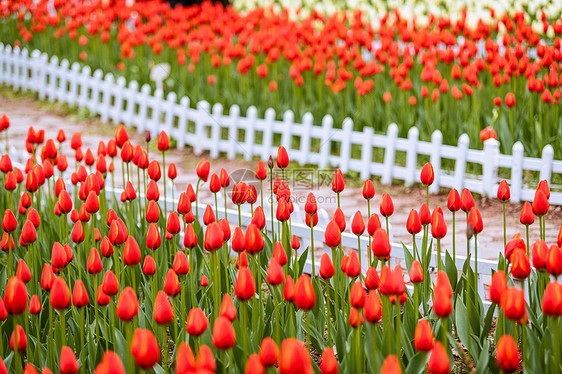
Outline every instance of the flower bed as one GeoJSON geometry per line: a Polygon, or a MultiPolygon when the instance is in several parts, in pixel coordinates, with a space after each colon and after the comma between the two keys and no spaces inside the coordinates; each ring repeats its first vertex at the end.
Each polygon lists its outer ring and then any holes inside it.
{"type": "MultiPolygon", "coordinates": [[[[448,233],[443,215],[457,212],[457,224],[466,224],[467,236],[489,235],[470,191],[450,191],[446,208],[422,206],[411,212],[405,225],[414,238],[421,237],[421,246],[404,247],[406,269],[387,265],[392,253],[387,233],[388,219],[394,212],[393,200],[385,192],[378,211],[365,222],[359,211],[349,223],[339,208],[325,229],[322,241],[328,249],[307,275],[303,270],[308,256],[314,257],[314,246],[306,249],[300,258],[296,254],[301,244],[291,232],[292,201],[289,185],[281,179],[272,180],[273,170],[287,168],[290,159],[282,146],[274,159],[257,163],[255,177],[258,184],[232,183],[226,170],[210,175],[210,162],[202,158],[194,171],[199,179],[195,187],[174,186],[182,191],[173,207],[161,203],[177,175],[176,166],[165,162],[171,139],[162,131],[156,141],[159,152],[149,154],[146,144],[132,144],[125,128],[119,125],[114,138],[100,142],[96,157],[89,149],[83,154],[81,133],[74,133],[68,140],[62,128],[55,139],[45,139],[44,131],[29,127],[26,143],[29,158],[25,166],[15,167],[7,154],[0,156],[2,223],[2,285],[5,296],[0,301],[0,372],[36,372],[76,372],[119,373],[147,370],[159,373],[167,370],[179,373],[203,372],[290,373],[376,373],[469,371],[486,372],[525,370],[540,372],[560,369],[560,316],[562,312],[562,286],[555,280],[562,272],[562,229],[556,243],[546,244],[544,229],[550,191],[545,180],[538,185],[533,203],[526,203],[519,217],[522,231],[530,225],[540,225],[540,238],[530,238],[528,233],[509,239],[504,235],[505,257],[501,255],[490,285],[489,302],[478,295],[478,246],[457,270],[454,234],[452,248],[441,248],[441,241],[448,233]],[[252,219],[243,232],[239,209],[237,223],[229,222],[218,202],[208,204],[200,217],[199,191],[203,188],[229,197],[235,205],[251,204],[252,219]],[[343,232],[348,224],[359,243],[357,252],[342,248],[343,232]],[[115,195],[114,178],[122,179],[125,190],[115,195]],[[266,201],[261,185],[270,183],[273,191],[266,201]],[[265,218],[263,204],[269,204],[276,217],[265,218]],[[77,160],[75,171],[68,170],[67,155],[77,160]],[[432,264],[433,241],[437,250],[436,264],[432,264]],[[368,236],[369,246],[361,246],[363,236],[368,236]]],[[[317,221],[318,205],[312,191],[308,196],[304,209],[311,236],[317,221]]],[[[339,168],[334,174],[332,188],[339,203],[346,182],[339,168]]],[[[435,181],[432,165],[427,163],[419,178],[428,187],[435,181]]],[[[362,193],[369,211],[376,190],[368,179],[362,193]]],[[[504,180],[496,193],[502,202],[510,201],[510,188],[504,180]]],[[[9,140],[9,118],[0,117],[0,133],[9,140]]]]}
{"type": "Polygon", "coordinates": [[[111,6],[98,4],[78,5],[68,2],[57,3],[56,14],[51,15],[45,2],[26,5],[19,1],[3,8],[2,36],[4,41],[87,64],[141,83],[149,82],[149,69],[157,63],[165,62],[171,65],[171,76],[164,81],[165,90],[190,97],[192,103],[202,100],[221,103],[227,107],[236,103],[244,110],[252,105],[257,106],[261,116],[270,105],[279,113],[291,108],[298,118],[310,111],[318,121],[326,114],[332,114],[337,125],[346,117],[351,117],[357,130],[369,125],[381,133],[393,121],[400,125],[400,136],[406,137],[409,126],[418,125],[422,139],[428,140],[435,129],[442,130],[445,142],[454,143],[462,133],[468,133],[473,144],[478,144],[481,130],[488,126],[495,130],[503,153],[509,153],[517,140],[522,141],[527,155],[538,156],[546,144],[553,144],[556,159],[562,158],[560,143],[562,136],[559,112],[560,84],[558,64],[561,58],[559,35],[562,31],[562,21],[541,12],[539,30],[531,25],[531,19],[523,12],[511,14],[490,14],[490,21],[477,22],[475,27],[469,26],[466,12],[457,19],[429,17],[427,25],[420,26],[395,11],[372,25],[359,11],[351,15],[337,12],[328,16],[315,13],[297,20],[291,19],[286,12],[277,13],[261,8],[238,14],[233,8],[207,4],[171,10],[167,4],[154,0],[126,6],[120,1],[111,6]]]}

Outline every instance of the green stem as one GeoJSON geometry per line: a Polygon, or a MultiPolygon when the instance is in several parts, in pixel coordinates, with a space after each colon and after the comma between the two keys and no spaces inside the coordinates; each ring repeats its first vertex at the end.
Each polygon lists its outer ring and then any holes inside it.
{"type": "MultiPolygon", "coordinates": [[[[240,314],[241,320],[240,318],[241,327],[240,331],[246,332],[248,327],[247,322],[247,302],[241,302],[240,305],[240,314]]],[[[249,352],[248,347],[248,338],[247,333],[242,333],[243,358],[245,358],[249,352]]]]}
{"type": "MultiPolygon", "coordinates": [[[[369,265],[373,264],[372,263],[372,256],[370,248],[371,248],[371,237],[372,236],[368,235],[368,249],[367,247],[369,265]]],[[[370,219],[371,215],[371,210],[370,199],[368,199],[367,202],[368,202],[367,206],[368,210],[368,220],[370,219]]]]}
{"type": "Polygon", "coordinates": [[[452,211],[452,238],[453,244],[452,242],[453,252],[453,259],[456,263],[456,241],[455,237],[456,233],[455,224],[455,211],[452,211]]]}
{"type": "Polygon", "coordinates": [[[17,325],[18,327],[17,320],[17,315],[13,316],[14,338],[14,358],[16,373],[23,373],[18,346],[18,340],[17,325]]]}
{"type": "Polygon", "coordinates": [[[505,200],[502,200],[503,214],[503,227],[504,245],[504,249],[507,243],[506,223],[506,205],[505,200]]]}
{"type": "Polygon", "coordinates": [[[396,312],[395,331],[395,337],[396,355],[399,359],[401,357],[401,353],[402,349],[401,340],[401,307],[399,300],[399,297],[397,297],[396,300],[395,308],[396,312]]]}
{"type": "Polygon", "coordinates": [[[438,271],[441,271],[441,247],[440,240],[441,239],[437,238],[437,253],[438,271]]]}
{"type": "Polygon", "coordinates": [[[314,243],[314,233],[313,220],[313,216],[314,215],[310,214],[310,231],[311,239],[309,249],[310,247],[311,255],[312,274],[311,278],[313,278],[316,276],[315,267],[314,243]]]}

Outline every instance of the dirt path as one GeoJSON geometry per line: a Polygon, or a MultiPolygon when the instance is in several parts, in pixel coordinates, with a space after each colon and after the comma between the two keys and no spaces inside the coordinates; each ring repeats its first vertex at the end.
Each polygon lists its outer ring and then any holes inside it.
{"type": "MultiPolygon", "coordinates": [[[[10,118],[10,144],[17,147],[23,147],[28,126],[33,125],[36,129],[45,128],[46,138],[55,137],[59,128],[65,128],[68,140],[74,131],[82,132],[83,152],[90,147],[95,156],[99,141],[106,141],[114,135],[115,128],[114,124],[104,124],[98,119],[80,119],[73,115],[62,116],[31,99],[14,98],[9,95],[0,95],[0,113],[6,113],[10,118]]],[[[375,182],[376,195],[372,203],[372,212],[377,212],[383,191],[389,193],[394,201],[395,213],[389,220],[393,226],[394,240],[410,243],[411,237],[404,226],[411,208],[418,209],[425,200],[425,190],[418,188],[406,188],[402,186],[384,186],[375,182]]],[[[320,207],[326,209],[331,216],[338,205],[330,186],[331,173],[322,173],[312,168],[294,168],[289,171],[293,177],[291,188],[296,202],[303,207],[308,192],[314,191],[320,207]]],[[[500,202],[495,199],[480,198],[475,203],[480,210],[484,223],[484,230],[479,236],[479,251],[482,258],[497,259],[499,252],[503,250],[503,235],[502,210],[500,202]]],[[[178,177],[176,181],[176,190],[184,190],[189,182],[195,185],[198,180],[193,170],[200,158],[189,151],[172,150],[166,157],[167,163],[174,162],[178,168],[178,177]]],[[[362,189],[360,181],[347,181],[347,186],[342,195],[342,207],[348,220],[348,231],[351,224],[351,217],[360,209],[365,218],[367,214],[366,203],[361,194],[362,189]]],[[[211,172],[219,173],[220,168],[225,168],[233,177],[237,178],[256,169],[257,162],[221,159],[211,161],[211,172]]],[[[555,241],[562,221],[562,207],[551,207],[547,217],[547,227],[546,234],[548,242],[555,241]]],[[[519,215],[523,204],[507,204],[508,238],[517,233],[524,233],[524,227],[519,222],[519,215]]],[[[444,248],[451,249],[452,225],[451,216],[446,208],[447,193],[430,196],[430,208],[441,206],[445,213],[449,232],[443,243],[444,248]]],[[[458,254],[466,254],[465,217],[463,212],[458,212],[456,233],[458,254]]],[[[129,133],[134,144],[144,141],[144,136],[131,129],[129,133]]],[[[202,201],[211,202],[212,198],[207,186],[202,186],[202,201]]],[[[531,237],[534,241],[538,236],[538,224],[531,226],[531,237]]],[[[154,140],[151,144],[151,159],[158,151],[154,150],[156,145],[154,140]]],[[[71,168],[73,168],[72,157],[68,157],[69,144],[66,142],[66,152],[71,168]]],[[[116,162],[116,176],[121,175],[120,162],[116,162]]],[[[267,197],[270,189],[264,186],[267,197]]],[[[121,178],[116,177],[119,186],[121,178]]]]}

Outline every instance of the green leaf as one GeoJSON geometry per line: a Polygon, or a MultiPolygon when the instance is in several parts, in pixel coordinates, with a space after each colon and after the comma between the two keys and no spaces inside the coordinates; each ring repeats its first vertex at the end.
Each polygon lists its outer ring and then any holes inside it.
{"type": "Polygon", "coordinates": [[[476,374],[482,374],[486,373],[489,357],[489,343],[488,339],[486,339],[483,344],[483,348],[480,353],[477,364],[476,369],[476,374]]]}
{"type": "Polygon", "coordinates": [[[425,368],[428,358],[429,355],[425,352],[418,352],[412,359],[409,363],[407,367],[406,366],[405,374],[420,374],[424,372],[425,368]]]}
{"type": "Polygon", "coordinates": [[[409,269],[411,268],[411,265],[414,259],[412,254],[403,242],[401,242],[403,248],[405,261],[406,261],[406,268],[409,269]]]}
{"type": "Polygon", "coordinates": [[[471,333],[467,318],[468,313],[466,308],[464,304],[459,297],[455,305],[455,320],[456,332],[459,337],[462,344],[467,348],[469,352],[473,352],[472,341],[470,338],[471,333]]]}

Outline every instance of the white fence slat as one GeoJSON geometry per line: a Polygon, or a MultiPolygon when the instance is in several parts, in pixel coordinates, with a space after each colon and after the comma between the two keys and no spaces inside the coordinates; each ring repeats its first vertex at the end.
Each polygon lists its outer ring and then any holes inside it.
{"type": "Polygon", "coordinates": [[[522,182],[523,172],[523,161],[524,147],[521,142],[517,142],[513,145],[512,152],[511,184],[510,188],[511,194],[511,201],[517,203],[521,201],[522,182]]]}
{"type": "Polygon", "coordinates": [[[219,155],[219,146],[221,129],[222,115],[223,109],[222,104],[218,103],[213,105],[212,112],[211,129],[210,158],[217,158],[219,155]]]}
{"type": "Polygon", "coordinates": [[[496,139],[491,139],[485,140],[484,145],[483,180],[482,178],[483,188],[481,192],[485,195],[490,197],[495,195],[497,191],[495,187],[496,182],[497,178],[497,166],[496,159],[499,152],[499,143],[496,139]]]}
{"type": "Polygon", "coordinates": [[[363,137],[364,135],[362,146],[362,155],[361,179],[369,179],[371,176],[370,168],[372,160],[372,142],[374,131],[372,127],[365,127],[363,133],[363,137]]]}
{"type": "Polygon", "coordinates": [[[303,115],[302,131],[299,155],[300,155],[299,162],[303,164],[309,163],[309,154],[310,150],[311,134],[313,123],[313,117],[311,113],[308,112],[303,115]]]}
{"type": "Polygon", "coordinates": [[[463,133],[459,138],[457,147],[458,151],[456,160],[455,164],[454,181],[453,188],[457,189],[457,191],[461,191],[464,187],[464,183],[466,176],[466,170],[467,156],[470,139],[466,133],[463,133]]]}
{"type": "Polygon", "coordinates": [[[429,188],[430,193],[438,193],[441,182],[441,156],[442,138],[442,134],[439,130],[435,130],[432,135],[432,151],[430,157],[430,161],[433,167],[434,171],[434,180],[433,184],[429,188]]]}
{"type": "Polygon", "coordinates": [[[185,134],[186,136],[187,131],[188,119],[187,114],[189,109],[190,103],[190,99],[185,96],[180,99],[180,107],[183,109],[179,111],[178,122],[178,134],[179,134],[177,143],[179,149],[184,149],[186,142],[185,134]]]}
{"type": "Polygon", "coordinates": [[[419,137],[419,130],[415,127],[411,127],[408,132],[408,145],[407,149],[406,170],[405,185],[409,186],[413,185],[416,180],[417,174],[417,148],[419,137]]]}
{"type": "Polygon", "coordinates": [[[553,164],[554,151],[552,146],[549,144],[543,148],[542,155],[542,165],[540,171],[540,180],[546,180],[550,185],[552,172],[553,164]]]}
{"type": "Polygon", "coordinates": [[[238,133],[238,126],[240,114],[240,109],[238,105],[233,105],[230,109],[229,114],[228,137],[229,145],[227,153],[227,158],[231,160],[235,158],[238,148],[239,150],[238,133]]]}
{"type": "Polygon", "coordinates": [[[387,138],[388,138],[385,151],[384,162],[384,167],[383,174],[381,180],[382,184],[391,184],[392,180],[394,163],[395,159],[395,148],[396,140],[398,132],[398,126],[394,123],[389,125],[387,132],[387,138]]]}
{"type": "Polygon", "coordinates": [[[291,110],[287,110],[283,116],[283,130],[281,144],[288,152],[290,152],[292,143],[292,130],[294,126],[294,114],[291,110]]]}
{"type": "Polygon", "coordinates": [[[353,130],[353,122],[350,118],[346,118],[343,122],[343,135],[341,140],[340,155],[341,159],[340,164],[340,168],[343,174],[349,172],[349,166],[351,155],[351,134],[353,130]]]}
{"type": "Polygon", "coordinates": [[[257,117],[257,110],[255,106],[251,106],[247,111],[248,125],[246,129],[245,139],[244,148],[243,146],[244,156],[245,160],[250,161],[254,154],[255,133],[255,129],[257,117]]]}
{"type": "Polygon", "coordinates": [[[275,110],[272,108],[268,108],[265,113],[265,127],[263,132],[262,145],[263,143],[261,158],[265,163],[273,152],[272,144],[273,140],[273,128],[275,120],[275,110]]]}
{"type": "Polygon", "coordinates": [[[333,135],[333,119],[331,115],[324,115],[322,122],[322,134],[320,146],[320,151],[319,168],[322,169],[326,168],[328,166],[329,158],[331,151],[331,138],[333,135]]]}

